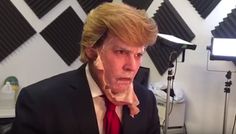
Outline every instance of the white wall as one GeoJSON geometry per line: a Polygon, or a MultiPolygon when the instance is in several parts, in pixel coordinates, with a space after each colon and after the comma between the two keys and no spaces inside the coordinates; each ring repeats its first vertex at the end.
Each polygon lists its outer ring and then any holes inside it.
{"type": "MultiPolygon", "coordinates": [[[[208,53],[205,46],[210,45],[211,36],[212,38],[211,32],[218,24],[220,22],[231,12],[231,9],[235,8],[236,2],[235,0],[222,0],[213,11],[206,19],[201,18],[197,12],[192,6],[189,1],[185,0],[170,0],[170,1],[196,36],[192,42],[198,45],[196,51],[186,50],[186,58],[184,63],[178,63],[177,72],[175,82],[176,87],[180,87],[184,90],[186,97],[186,101],[187,105],[186,110],[186,120],[187,132],[190,134],[218,134],[222,133],[223,123],[223,113],[225,97],[224,88],[226,79],[225,76],[226,72],[220,72],[223,71],[229,71],[227,70],[236,71],[236,66],[232,62],[216,61],[209,61],[207,58],[208,53]]],[[[229,95],[229,102],[227,124],[227,133],[231,133],[233,122],[234,117],[236,113],[236,100],[235,72],[232,75],[232,80],[233,84],[231,88],[231,92],[229,95]]],[[[152,62],[147,58],[144,65],[148,65],[148,67],[151,67],[151,82],[162,81],[166,83],[167,75],[160,76],[152,64],[152,62]]],[[[152,4],[148,10],[149,15],[153,15],[156,11],[160,5],[162,1],[154,0],[152,4]]]]}
{"type": "Polygon", "coordinates": [[[29,7],[23,0],[11,0],[16,7],[37,32],[37,33],[23,44],[15,51],[9,56],[0,63],[0,82],[3,82],[7,76],[13,75],[17,77],[22,88],[23,87],[33,83],[46,78],[50,76],[70,70],[78,68],[81,64],[79,60],[76,60],[71,66],[67,66],[67,65],[43,38],[39,33],[49,24],[60,14],[66,9],[71,6],[80,17],[83,22],[86,18],[86,15],[76,0],[63,0],[54,8],[39,20],[37,17],[29,7]]]}
{"type": "MultiPolygon", "coordinates": [[[[186,123],[188,134],[218,134],[222,133],[224,99],[224,83],[226,80],[225,76],[226,72],[208,71],[211,70],[236,70],[236,67],[231,62],[213,61],[208,61],[207,58],[208,53],[206,50],[206,46],[210,44],[211,32],[226,15],[231,12],[231,9],[235,8],[236,2],[235,0],[222,0],[209,16],[205,19],[202,19],[197,13],[190,3],[186,0],[170,0],[173,5],[189,26],[196,36],[192,42],[198,45],[196,51],[186,50],[186,58],[184,63],[178,63],[177,75],[175,81],[176,86],[182,87],[185,93],[187,106],[186,109],[186,123]]],[[[56,74],[78,68],[81,64],[77,59],[71,66],[67,66],[64,62],[50,46],[41,36],[39,32],[43,29],[50,23],[62,12],[69,6],[71,6],[84,22],[87,14],[84,13],[76,0],[63,0],[47,14],[43,18],[39,19],[36,16],[26,4],[23,0],[11,0],[38,33],[28,40],[9,56],[0,63],[0,82],[3,82],[6,77],[14,74],[19,80],[21,87],[23,87],[56,74]]],[[[232,84],[229,102],[228,127],[228,132],[230,134],[234,117],[236,111],[236,87],[234,83],[236,78],[235,73],[232,73],[232,84]]],[[[166,74],[160,76],[147,54],[144,56],[143,66],[151,67],[150,82],[166,81],[166,74]]],[[[154,0],[148,11],[149,15],[152,16],[162,1],[158,0],[154,0]]]]}

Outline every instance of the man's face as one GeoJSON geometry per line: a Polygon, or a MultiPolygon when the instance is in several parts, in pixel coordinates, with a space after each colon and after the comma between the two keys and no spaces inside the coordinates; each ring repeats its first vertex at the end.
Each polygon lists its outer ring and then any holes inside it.
{"type": "Polygon", "coordinates": [[[99,52],[101,60],[103,64],[104,70],[104,74],[105,80],[108,85],[114,94],[115,93],[120,93],[129,88],[130,84],[132,84],[132,83],[137,72],[140,66],[145,47],[143,46],[136,46],[123,42],[119,39],[115,37],[107,37],[109,38],[105,40],[103,45],[101,49],[99,49],[99,52]]]}

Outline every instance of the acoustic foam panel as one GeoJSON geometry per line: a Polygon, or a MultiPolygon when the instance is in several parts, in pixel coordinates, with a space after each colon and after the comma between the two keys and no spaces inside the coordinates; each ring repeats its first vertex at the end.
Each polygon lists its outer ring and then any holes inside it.
{"type": "Polygon", "coordinates": [[[104,2],[111,2],[114,0],[77,0],[80,5],[85,12],[86,13],[88,14],[90,11],[91,10],[95,8],[99,5],[104,2]]]}
{"type": "MultiPolygon", "coordinates": [[[[170,0],[164,0],[164,1],[154,15],[153,19],[156,21],[160,33],[172,35],[187,41],[190,43],[195,36],[194,34],[188,26],[169,1],[170,0]]],[[[182,51],[184,56],[185,52],[185,51],[181,49],[173,48],[171,46],[165,47],[165,45],[158,40],[157,39],[157,43],[155,45],[148,48],[147,51],[153,62],[158,71],[162,76],[168,68],[168,60],[169,56],[172,51],[176,50],[178,55],[174,57],[176,59],[182,51]]],[[[175,59],[171,60],[174,61],[174,60],[175,59]]]]}
{"type": "Polygon", "coordinates": [[[79,40],[80,42],[83,27],[83,23],[79,17],[74,11],[71,7],[69,7],[59,16],[50,24],[44,29],[43,29],[40,33],[43,37],[49,44],[58,54],[64,61],[67,65],[69,65],[79,56],[80,52],[80,47],[79,40]]]}
{"type": "Polygon", "coordinates": [[[39,18],[43,17],[46,13],[50,11],[54,6],[58,4],[61,0],[25,0],[25,1],[28,5],[33,11],[37,16],[39,18]]]}
{"type": "Polygon", "coordinates": [[[0,61],[1,61],[15,50],[23,43],[32,36],[36,33],[36,32],[26,20],[23,16],[11,2],[10,0],[1,0],[0,3],[0,36],[0,61]]]}
{"type": "Polygon", "coordinates": [[[214,30],[211,31],[211,32],[214,37],[223,38],[236,38],[236,9],[233,9],[230,14],[228,14],[226,18],[224,18],[222,22],[220,22],[218,26],[216,26],[214,30]]]}
{"type": "MultiPolygon", "coordinates": [[[[211,31],[212,35],[217,38],[236,38],[236,9],[232,9],[231,13],[228,14],[226,18],[224,18],[222,22],[220,22],[218,26],[216,26],[214,30],[211,31]]],[[[233,63],[236,65],[236,62],[233,63]]]]}
{"type": "Polygon", "coordinates": [[[182,44],[166,44],[162,39],[158,38],[156,43],[152,46],[149,46],[147,49],[147,51],[151,59],[159,73],[159,74],[163,75],[170,66],[170,65],[179,55],[183,50],[184,49],[181,49],[182,44]],[[176,53],[173,53],[174,52],[176,53]]]}
{"type": "Polygon", "coordinates": [[[151,4],[153,0],[122,0],[123,2],[134,7],[138,8],[139,9],[143,9],[147,10],[148,8],[151,4]]]}
{"type": "Polygon", "coordinates": [[[189,0],[190,2],[199,14],[201,17],[205,19],[212,11],[217,5],[221,0],[189,0]]]}
{"type": "Polygon", "coordinates": [[[169,1],[170,0],[164,0],[163,4],[162,2],[160,8],[157,10],[153,17],[157,24],[159,28],[159,32],[162,33],[166,34],[170,34],[182,39],[190,42],[195,36],[194,34],[182,18],[169,1]]]}

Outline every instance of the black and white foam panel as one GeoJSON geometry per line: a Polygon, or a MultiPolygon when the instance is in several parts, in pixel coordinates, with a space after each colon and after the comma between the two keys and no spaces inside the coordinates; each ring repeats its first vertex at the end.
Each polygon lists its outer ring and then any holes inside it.
{"type": "Polygon", "coordinates": [[[164,0],[164,1],[154,15],[154,19],[158,25],[159,29],[159,32],[162,33],[173,35],[177,37],[190,42],[195,36],[195,35],[188,26],[176,10],[169,1],[170,0],[164,0]]]}
{"type": "Polygon", "coordinates": [[[79,4],[80,4],[82,8],[85,12],[86,13],[88,14],[90,11],[91,10],[95,8],[99,5],[103,3],[104,2],[111,2],[114,0],[77,0],[79,4]]]}
{"type": "MultiPolygon", "coordinates": [[[[228,14],[226,18],[224,18],[222,22],[220,22],[218,26],[216,26],[214,30],[211,31],[211,32],[214,37],[221,38],[236,38],[236,9],[232,9],[231,13],[228,14]]],[[[233,63],[236,65],[236,62],[233,63]]]]}
{"type": "Polygon", "coordinates": [[[15,50],[23,43],[32,36],[36,33],[36,32],[23,16],[11,2],[10,0],[1,0],[0,3],[0,62],[15,50]]]}
{"type": "Polygon", "coordinates": [[[213,10],[221,0],[189,0],[190,2],[199,14],[201,17],[205,19],[213,10]]]}
{"type": "Polygon", "coordinates": [[[40,32],[40,33],[43,37],[49,44],[58,54],[64,61],[67,65],[71,65],[75,59],[79,57],[80,51],[80,47],[79,40],[80,42],[83,26],[83,22],[71,7],[69,7],[59,16],[50,24],[44,29],[40,32]]]}
{"type": "Polygon", "coordinates": [[[181,45],[177,44],[173,45],[173,46],[170,44],[165,44],[161,39],[157,39],[157,41],[153,46],[149,46],[147,49],[147,53],[148,53],[152,61],[160,75],[163,75],[169,67],[169,64],[173,62],[180,54],[183,50],[182,48],[181,50],[181,45]],[[175,53],[171,56],[171,52],[172,54],[173,52],[177,52],[175,53]]]}
{"type": "Polygon", "coordinates": [[[214,30],[211,31],[211,32],[214,37],[223,38],[236,38],[236,9],[234,9],[231,11],[232,12],[228,14],[226,18],[224,18],[222,22],[220,22],[218,26],[216,26],[214,30]]]}
{"type": "Polygon", "coordinates": [[[153,0],[122,0],[123,2],[134,7],[138,8],[139,9],[143,9],[147,10],[151,4],[153,0]]]}
{"type": "Polygon", "coordinates": [[[46,14],[55,6],[62,0],[24,0],[33,11],[36,15],[39,18],[43,17],[46,14]]]}
{"type": "MultiPolygon", "coordinates": [[[[187,41],[191,42],[195,36],[195,35],[188,26],[176,10],[169,1],[170,0],[163,0],[165,1],[161,3],[161,5],[154,15],[153,18],[156,22],[160,33],[172,35],[187,41]]],[[[179,49],[174,48],[165,46],[160,40],[157,40],[156,44],[153,46],[148,48],[147,51],[149,55],[155,66],[161,75],[168,69],[169,57],[170,53],[173,51],[177,51],[177,55],[174,56],[175,59],[172,59],[173,62],[183,51],[183,55],[185,54],[185,50],[179,49]]]]}

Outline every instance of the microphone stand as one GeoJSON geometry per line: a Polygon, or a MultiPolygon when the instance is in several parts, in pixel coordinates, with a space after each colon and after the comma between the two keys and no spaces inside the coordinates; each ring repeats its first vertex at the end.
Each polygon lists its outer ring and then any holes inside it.
{"type": "Polygon", "coordinates": [[[171,62],[171,61],[173,54],[175,54],[178,52],[174,51],[172,52],[171,53],[169,57],[168,68],[168,73],[167,82],[168,80],[167,87],[167,91],[166,102],[165,117],[165,122],[164,129],[163,133],[166,134],[167,134],[167,132],[169,124],[169,119],[170,103],[170,98],[169,100],[170,96],[170,91],[172,86],[171,85],[172,81],[174,78],[172,69],[174,66],[171,62]]]}
{"type": "Polygon", "coordinates": [[[227,79],[226,83],[225,81],[225,86],[224,90],[225,94],[225,100],[224,111],[223,126],[223,130],[222,134],[226,134],[226,128],[227,120],[227,116],[228,102],[228,93],[230,93],[230,86],[232,85],[232,81],[230,80],[231,78],[231,71],[228,71],[226,75],[225,75],[227,79]]]}

